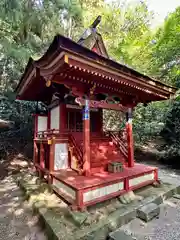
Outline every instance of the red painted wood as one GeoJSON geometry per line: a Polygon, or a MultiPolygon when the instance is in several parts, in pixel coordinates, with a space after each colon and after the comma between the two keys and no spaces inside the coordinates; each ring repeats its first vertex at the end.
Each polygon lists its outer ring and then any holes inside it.
{"type": "Polygon", "coordinates": [[[94,168],[99,167],[104,165],[105,168],[103,169],[106,170],[107,168],[107,164],[110,162],[122,162],[124,165],[126,160],[125,159],[119,150],[113,142],[108,138],[103,140],[99,139],[92,139],[90,144],[91,160],[91,168],[94,168]]]}
{"type": "Polygon", "coordinates": [[[50,153],[49,160],[50,172],[53,171],[54,171],[54,164],[55,150],[55,146],[54,141],[50,146],[50,153]]]}
{"type": "Polygon", "coordinates": [[[44,148],[43,143],[40,143],[40,165],[43,170],[45,166],[44,163],[44,148]]]}
{"type": "MultiPolygon", "coordinates": [[[[151,173],[157,171],[157,168],[151,167],[146,166],[141,164],[137,164],[132,168],[125,168],[123,173],[112,173],[104,172],[92,175],[88,177],[84,176],[80,176],[75,172],[69,169],[67,170],[60,170],[58,174],[58,172],[50,172],[46,169],[42,169],[40,165],[36,164],[35,166],[41,171],[47,174],[50,174],[53,179],[55,178],[70,187],[76,191],[76,201],[72,200],[69,196],[67,196],[63,193],[60,192],[57,188],[53,187],[54,191],[67,203],[73,206],[78,209],[84,209],[84,207],[96,204],[96,203],[104,201],[120,195],[130,190],[134,190],[153,183],[156,180],[150,180],[129,188],[129,179],[131,179],[151,173]],[[123,181],[124,183],[124,189],[99,198],[93,200],[85,203],[83,203],[83,193],[88,191],[107,186],[117,183],[123,181]]],[[[52,178],[50,182],[52,183],[52,178]]]]}
{"type": "MultiPolygon", "coordinates": [[[[92,108],[96,108],[109,109],[125,112],[127,111],[127,107],[124,106],[120,104],[113,103],[109,103],[105,100],[100,101],[90,100],[89,101],[89,106],[92,108]]],[[[80,106],[84,106],[85,104],[85,99],[84,99],[80,97],[76,98],[75,100],[80,106]]]]}
{"type": "Polygon", "coordinates": [[[118,180],[122,180],[125,178],[132,178],[144,175],[145,174],[149,173],[157,169],[158,168],[147,166],[142,164],[138,164],[136,163],[133,168],[124,167],[124,171],[119,173],[110,173],[105,171],[98,173],[92,175],[87,177],[82,175],[79,175],[74,171],[70,169],[64,170],[59,170],[59,173],[54,174],[52,171],[53,176],[65,183],[71,187],[76,188],[77,190],[89,188],[96,186],[103,186],[103,184],[111,183],[118,180]]]}
{"type": "Polygon", "coordinates": [[[157,180],[158,182],[158,169],[155,169],[154,172],[156,182],[157,180]]]}
{"type": "MultiPolygon", "coordinates": [[[[121,153],[118,148],[111,140],[108,136],[103,136],[105,135],[100,134],[100,132],[95,132],[97,133],[91,133],[90,138],[90,159],[91,169],[92,173],[98,172],[98,168],[101,172],[101,170],[107,170],[107,164],[110,162],[122,162],[125,166],[126,164],[126,160],[124,156],[121,153]]],[[[76,132],[71,134],[73,135],[73,136],[76,141],[76,144],[80,147],[78,148],[83,149],[83,144],[82,133],[80,132],[76,132]]]]}
{"type": "Polygon", "coordinates": [[[127,177],[124,182],[124,187],[126,192],[127,191],[128,193],[129,189],[129,179],[127,177]]]}
{"type": "Polygon", "coordinates": [[[38,150],[37,145],[35,139],[33,142],[33,158],[34,166],[36,162],[37,164],[37,162],[38,158],[37,160],[38,156],[38,150]]]}
{"type": "Polygon", "coordinates": [[[130,167],[130,168],[134,166],[134,146],[133,139],[132,124],[132,120],[130,115],[129,117],[129,114],[131,114],[131,110],[130,108],[130,113],[128,111],[127,115],[128,114],[128,118],[126,124],[127,137],[128,151],[128,167],[130,167]]]}
{"type": "Polygon", "coordinates": [[[49,130],[51,125],[51,110],[49,108],[48,113],[47,126],[48,131],[49,130]]]}
{"type": "Polygon", "coordinates": [[[90,121],[89,104],[89,100],[86,100],[86,105],[84,111],[88,111],[88,113],[83,113],[84,116],[82,117],[84,118],[83,121],[83,172],[85,176],[90,176],[91,172],[90,171],[90,121]],[[85,114],[89,115],[87,116],[89,117],[85,117],[85,114]]]}
{"type": "MultiPolygon", "coordinates": [[[[78,209],[82,209],[85,207],[83,206],[88,206],[93,205],[99,202],[102,202],[108,199],[110,199],[114,197],[118,196],[125,193],[130,190],[134,190],[142,187],[153,183],[155,181],[153,180],[147,181],[137,185],[130,188],[128,184],[129,178],[124,178],[125,186],[124,184],[125,189],[117,191],[117,192],[106,195],[107,196],[100,197],[88,202],[84,202],[83,204],[83,193],[99,188],[111,185],[122,181],[123,180],[119,181],[119,179],[117,179],[114,181],[110,183],[105,183],[102,185],[95,186],[88,188],[87,188],[77,191],[77,196],[76,201],[77,207],[78,209]]],[[[150,173],[153,171],[151,170],[152,171],[148,173],[150,173]]],[[[145,175],[144,172],[143,175],[145,175]]],[[[140,175],[136,176],[137,177],[140,175]]],[[[141,174],[142,176],[142,173],[141,174]]]]}
{"type": "Polygon", "coordinates": [[[143,89],[144,90],[143,94],[145,98],[145,100],[149,94],[152,98],[152,100],[156,100],[159,97],[159,99],[163,99],[163,97],[167,94],[167,90],[162,89],[162,87],[160,88],[157,82],[156,86],[150,85],[145,79],[141,79],[141,81],[139,81],[138,77],[128,75],[127,73],[117,73],[117,71],[113,71],[112,69],[108,68],[105,69],[104,66],[100,65],[95,67],[96,66],[91,66],[86,62],[79,58],[80,59],[73,59],[73,57],[69,59],[69,64],[77,67],[81,69],[85,69],[97,73],[96,78],[96,82],[99,82],[103,80],[101,76],[108,76],[109,78],[109,83],[110,81],[112,85],[114,83],[112,82],[117,82],[117,80],[121,79],[121,83],[118,82],[118,88],[122,88],[123,87],[126,89],[128,89],[127,92],[132,93],[137,93],[132,95],[136,95],[142,94],[142,90],[138,89],[140,88],[143,89]],[[151,94],[146,91],[146,90],[150,90],[151,94]],[[155,94],[162,94],[160,97],[155,94]],[[129,87],[127,83],[131,85],[129,87]],[[99,78],[99,74],[101,74],[100,76],[99,78]],[[139,88],[135,88],[138,86],[139,88]],[[152,94],[153,96],[150,95],[152,94]]]}
{"type": "Polygon", "coordinates": [[[83,200],[83,193],[80,189],[79,191],[76,191],[76,203],[79,209],[82,209],[84,207],[83,200]]]}

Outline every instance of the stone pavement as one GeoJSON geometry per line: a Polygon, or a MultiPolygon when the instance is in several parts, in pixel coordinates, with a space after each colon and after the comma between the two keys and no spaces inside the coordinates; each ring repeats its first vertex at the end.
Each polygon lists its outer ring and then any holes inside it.
{"type": "Polygon", "coordinates": [[[3,164],[0,164],[1,169],[0,174],[1,174],[0,181],[0,240],[46,240],[46,237],[42,231],[38,224],[38,220],[37,216],[34,216],[30,208],[23,198],[22,193],[18,186],[15,183],[10,173],[9,173],[3,169],[3,164]]]}
{"type": "MultiPolygon", "coordinates": [[[[161,205],[161,207],[160,216],[147,223],[144,222],[137,218],[133,220],[127,224],[121,227],[119,230],[123,232],[130,237],[135,240],[179,240],[180,238],[180,230],[179,232],[180,226],[180,199],[171,198],[167,200],[161,205]]],[[[121,239],[116,239],[119,240],[121,239]]]]}

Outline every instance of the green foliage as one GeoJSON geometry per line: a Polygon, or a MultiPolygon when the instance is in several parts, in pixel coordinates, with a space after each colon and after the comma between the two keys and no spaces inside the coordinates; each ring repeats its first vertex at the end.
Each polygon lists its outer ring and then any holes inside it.
{"type": "Polygon", "coordinates": [[[179,87],[180,77],[180,72],[179,68],[180,62],[180,44],[179,46],[180,38],[180,7],[178,7],[174,13],[170,14],[168,18],[165,21],[163,27],[158,30],[155,36],[156,41],[157,41],[153,49],[153,53],[152,64],[153,62],[152,72],[153,74],[162,78],[167,82],[177,86],[179,87]]]}
{"type": "Polygon", "coordinates": [[[146,107],[141,104],[138,105],[134,113],[134,122],[133,120],[134,132],[135,138],[137,142],[142,143],[146,141],[151,139],[155,139],[160,133],[164,126],[164,120],[166,115],[166,111],[168,110],[170,104],[167,100],[166,102],[161,102],[151,103],[146,106],[146,107]]]}
{"type": "Polygon", "coordinates": [[[178,160],[180,156],[180,101],[177,100],[173,102],[167,113],[165,124],[165,125],[162,131],[161,130],[161,135],[165,141],[166,143],[165,149],[164,160],[166,163],[180,165],[178,160]]]}
{"type": "Polygon", "coordinates": [[[0,118],[9,120],[14,122],[13,128],[0,131],[0,149],[2,153],[7,153],[10,149],[14,151],[24,149],[24,146],[30,141],[32,146],[32,133],[33,125],[32,113],[35,112],[35,105],[32,103],[15,101],[15,95],[13,92],[17,84],[30,56],[37,58],[43,53],[56,34],[60,33],[74,38],[80,29],[82,22],[82,12],[78,1],[64,1],[56,0],[52,1],[16,0],[1,0],[0,5],[1,12],[0,21],[0,87],[2,98],[0,102],[0,118]]]}

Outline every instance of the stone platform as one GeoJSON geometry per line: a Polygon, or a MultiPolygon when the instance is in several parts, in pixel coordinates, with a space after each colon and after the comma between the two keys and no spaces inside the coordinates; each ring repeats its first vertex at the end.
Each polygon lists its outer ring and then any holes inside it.
{"type": "Polygon", "coordinates": [[[174,195],[180,193],[180,188],[169,184],[163,184],[157,187],[149,186],[135,192],[135,196],[138,196],[133,201],[127,204],[123,203],[117,198],[100,203],[90,207],[84,212],[72,212],[66,204],[62,201],[53,193],[51,191],[46,183],[42,182],[36,177],[27,173],[20,174],[16,176],[16,180],[26,194],[28,201],[39,214],[42,222],[46,227],[45,228],[50,239],[55,239],[78,240],[76,239],[87,240],[105,240],[110,233],[116,230],[123,225],[129,222],[137,217],[137,210],[150,203],[161,204],[166,199],[174,195]]]}

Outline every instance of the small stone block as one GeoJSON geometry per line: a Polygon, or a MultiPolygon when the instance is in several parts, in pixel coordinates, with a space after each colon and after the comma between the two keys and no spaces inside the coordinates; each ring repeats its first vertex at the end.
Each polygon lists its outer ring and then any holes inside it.
{"type": "Polygon", "coordinates": [[[124,204],[127,204],[131,202],[135,199],[135,196],[131,190],[130,192],[128,192],[124,194],[119,197],[120,202],[124,204]]]}
{"type": "Polygon", "coordinates": [[[114,172],[112,173],[118,172],[122,172],[123,170],[123,164],[120,162],[112,162],[108,164],[108,172],[114,172]]]}
{"type": "Polygon", "coordinates": [[[133,240],[132,236],[124,234],[126,233],[121,230],[116,230],[118,231],[111,232],[109,235],[109,239],[112,240],[133,240]]]}
{"type": "Polygon", "coordinates": [[[146,205],[137,210],[137,217],[138,217],[146,222],[150,221],[150,220],[159,215],[160,211],[160,209],[159,205],[158,205],[154,203],[150,203],[146,205]]]}
{"type": "Polygon", "coordinates": [[[172,196],[174,197],[172,198],[180,199],[180,194],[176,194],[172,196]]]}
{"type": "Polygon", "coordinates": [[[70,215],[74,221],[78,226],[80,226],[84,223],[88,216],[88,213],[86,212],[72,211],[70,211],[70,215]]]}

